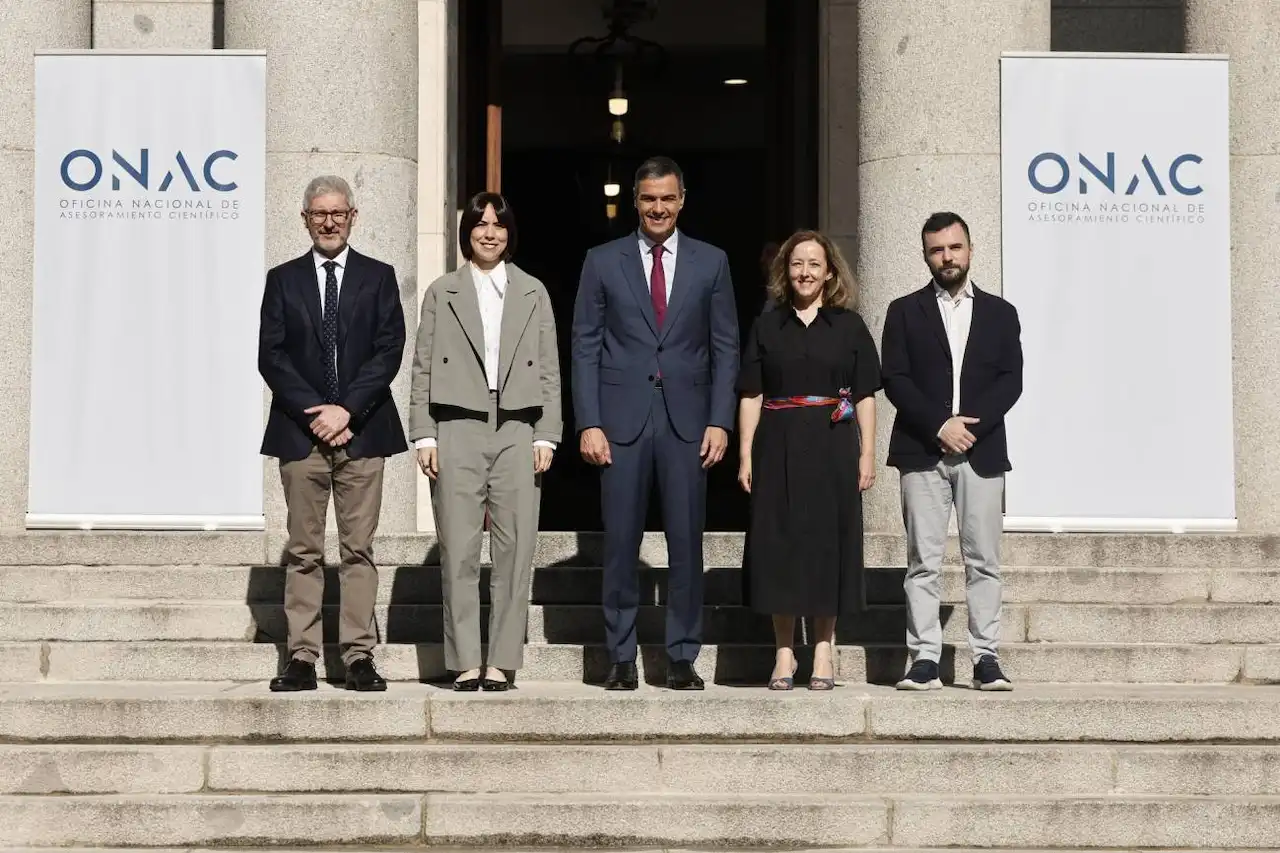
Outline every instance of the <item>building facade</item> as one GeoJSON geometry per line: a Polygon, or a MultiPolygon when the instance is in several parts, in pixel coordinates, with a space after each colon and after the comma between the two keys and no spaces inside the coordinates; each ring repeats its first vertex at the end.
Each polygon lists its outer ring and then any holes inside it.
{"type": "MultiPolygon", "coordinates": [[[[931,210],[954,208],[970,220],[976,245],[975,278],[1000,291],[999,56],[1004,51],[1099,50],[1222,53],[1231,56],[1233,378],[1238,517],[1241,531],[1280,534],[1280,459],[1269,434],[1280,425],[1280,389],[1270,365],[1280,350],[1280,302],[1273,298],[1268,249],[1280,194],[1280,77],[1271,70],[1270,52],[1280,41],[1280,0],[817,0],[811,43],[816,69],[816,224],[837,239],[855,264],[863,295],[863,311],[876,335],[888,301],[917,287],[923,278],[917,247],[919,224],[931,210]]],[[[8,226],[0,230],[0,295],[5,307],[0,349],[0,414],[11,435],[0,461],[0,529],[20,530],[26,509],[33,220],[32,53],[42,49],[265,49],[268,54],[267,266],[282,262],[307,248],[296,217],[301,189],[315,173],[339,173],[351,178],[363,216],[355,241],[363,251],[395,264],[411,338],[422,293],[434,278],[456,265],[455,213],[467,181],[457,153],[467,104],[459,101],[459,23],[470,0],[7,0],[0,13],[0,64],[7,81],[0,98],[7,120],[0,128],[0,182],[9,205],[8,226]]],[[[406,454],[388,466],[380,532],[410,534],[433,529],[425,481],[406,454]]],[[[600,3],[593,0],[506,0],[507,32],[526,26],[600,29],[600,3]]],[[[680,0],[684,15],[702,14],[707,32],[730,19],[764,18],[763,1],[680,0]]],[[[868,530],[898,531],[896,478],[883,478],[866,503],[868,530]]],[[[284,505],[275,464],[263,465],[267,530],[284,530],[284,505]]],[[[394,392],[407,409],[409,350],[394,392]]],[[[878,457],[883,459],[891,413],[884,403],[878,457]]],[[[1195,436],[1187,436],[1188,457],[1169,464],[1195,464],[1195,436]]],[[[648,33],[663,33],[664,0],[648,33]]],[[[700,29],[686,18],[682,33],[700,29]]],[[[577,452],[571,440],[559,457],[577,452]]],[[[1107,417],[1105,411],[1067,415],[1107,417]]]]}

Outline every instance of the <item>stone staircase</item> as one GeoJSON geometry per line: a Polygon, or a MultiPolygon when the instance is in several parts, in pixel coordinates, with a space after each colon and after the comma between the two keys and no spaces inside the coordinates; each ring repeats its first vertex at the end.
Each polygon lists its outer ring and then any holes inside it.
{"type": "MultiPolygon", "coordinates": [[[[283,570],[274,567],[282,542],[259,534],[66,534],[0,536],[0,702],[0,845],[27,848],[412,848],[420,846],[817,847],[876,849],[1275,849],[1280,846],[1280,686],[1280,610],[1280,540],[1247,536],[1007,535],[1004,666],[1018,686],[1013,694],[981,694],[959,687],[928,694],[900,694],[887,687],[903,670],[902,542],[892,535],[867,538],[866,609],[840,624],[837,691],[776,694],[759,688],[772,664],[770,623],[740,607],[741,535],[707,536],[707,647],[698,666],[715,683],[703,694],[675,694],[647,684],[634,694],[609,694],[587,684],[606,669],[599,610],[601,540],[597,534],[543,534],[537,558],[525,669],[509,694],[457,694],[425,682],[442,676],[439,573],[430,537],[386,537],[377,546],[384,574],[379,596],[380,668],[395,682],[385,695],[355,695],[328,685],[309,695],[270,695],[265,686],[283,654],[283,570]]],[[[664,545],[651,533],[643,545],[645,609],[640,626],[646,681],[660,683],[664,545]]],[[[946,635],[959,649],[954,673],[962,686],[969,676],[961,575],[953,569],[946,577],[946,635]]],[[[330,677],[342,675],[335,649],[325,655],[330,677]]]]}

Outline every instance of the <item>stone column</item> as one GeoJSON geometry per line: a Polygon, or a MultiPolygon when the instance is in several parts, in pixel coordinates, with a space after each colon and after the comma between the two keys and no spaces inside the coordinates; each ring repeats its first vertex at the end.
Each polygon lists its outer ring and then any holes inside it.
{"type": "MultiPolygon", "coordinates": [[[[415,323],[424,293],[434,280],[449,270],[456,268],[456,222],[458,214],[453,203],[455,163],[453,142],[456,138],[457,105],[452,102],[456,91],[456,40],[457,36],[456,5],[448,0],[418,0],[418,196],[417,225],[418,283],[413,310],[415,323]]],[[[415,474],[417,482],[416,530],[434,533],[435,527],[430,499],[429,481],[420,471],[415,474]]]]}
{"type": "MultiPolygon", "coordinates": [[[[894,0],[827,0],[824,16],[824,123],[822,228],[835,237],[855,267],[861,290],[861,310],[878,342],[888,302],[925,284],[927,275],[920,249],[919,227],[931,212],[948,208],[962,215],[970,225],[975,251],[971,276],[981,286],[1000,293],[999,58],[1002,51],[1050,49],[1050,0],[933,0],[927,4],[894,0]]],[[[868,531],[901,531],[897,473],[882,468],[878,484],[867,494],[864,519],[868,531]]],[[[881,396],[877,434],[877,461],[883,466],[893,411],[881,396]]]]}
{"type": "Polygon", "coordinates": [[[93,0],[93,47],[98,48],[127,49],[211,49],[213,45],[213,0],[93,0]]]}
{"type": "MultiPolygon", "coordinates": [[[[350,181],[361,214],[351,240],[356,249],[395,266],[411,342],[416,332],[416,298],[418,29],[416,0],[368,0],[320,3],[311,0],[225,0],[226,48],[267,50],[267,267],[303,254],[311,245],[299,215],[307,182],[318,174],[338,174],[350,181]]],[[[388,460],[379,533],[406,533],[415,530],[415,474],[409,453],[388,460]]],[[[284,505],[276,463],[269,460],[264,471],[268,531],[280,534],[284,529],[284,505]]],[[[403,416],[407,408],[411,348],[407,345],[401,371],[392,389],[403,416]]]]}
{"type": "Polygon", "coordinates": [[[1231,251],[1236,510],[1241,531],[1260,533],[1280,532],[1280,456],[1275,449],[1274,434],[1280,422],[1280,384],[1276,380],[1272,362],[1280,351],[1280,304],[1276,294],[1272,231],[1280,211],[1280,83],[1272,56],[1280,37],[1280,4],[1269,0],[1185,0],[1186,52],[1230,55],[1231,251]]]}
{"type": "Polygon", "coordinates": [[[5,452],[0,455],[0,529],[23,529],[27,507],[27,494],[34,233],[34,52],[43,49],[86,49],[90,47],[91,0],[66,0],[54,4],[41,0],[6,0],[0,15],[4,37],[0,41],[0,75],[5,81],[0,91],[0,179],[0,195],[9,212],[0,233],[0,349],[0,420],[6,428],[5,452]]]}

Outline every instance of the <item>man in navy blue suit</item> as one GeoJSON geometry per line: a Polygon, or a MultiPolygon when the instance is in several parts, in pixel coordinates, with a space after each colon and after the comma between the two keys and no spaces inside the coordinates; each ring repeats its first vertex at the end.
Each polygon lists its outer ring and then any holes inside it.
{"type": "Polygon", "coordinates": [[[602,511],[605,531],[603,597],[607,644],[612,665],[604,686],[615,691],[638,687],[636,622],[639,600],[638,561],[651,485],[657,478],[668,550],[669,580],[666,626],[669,688],[700,690],[704,686],[693,665],[702,644],[703,550],[707,470],[723,458],[735,416],[739,347],[735,297],[725,252],[680,233],[675,224],[686,199],[683,174],[674,160],[655,156],[638,167],[634,188],[640,231],[590,250],[584,260],[572,326],[572,369],[574,407],[582,457],[601,468],[602,511]]]}

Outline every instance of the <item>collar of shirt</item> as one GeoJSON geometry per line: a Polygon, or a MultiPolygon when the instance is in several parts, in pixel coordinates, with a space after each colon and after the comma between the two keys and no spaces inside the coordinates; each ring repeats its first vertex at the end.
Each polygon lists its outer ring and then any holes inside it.
{"type": "Polygon", "coordinates": [[[932,282],[935,294],[940,300],[950,300],[958,303],[964,299],[972,299],[974,295],[971,281],[967,279],[953,301],[949,293],[938,284],[936,280],[932,282]]]}
{"type": "MultiPolygon", "coordinates": [[[[668,257],[675,259],[678,251],[679,231],[677,228],[663,243],[664,251],[664,259],[668,257]]],[[[647,255],[651,256],[653,247],[658,244],[642,231],[638,232],[640,248],[642,255],[647,255]]]]}
{"type": "Polygon", "coordinates": [[[327,261],[332,260],[336,263],[338,271],[344,271],[346,266],[350,250],[349,246],[345,246],[338,255],[331,259],[312,249],[313,261],[316,267],[317,271],[323,274],[324,271],[323,266],[327,261]]]}
{"type": "Polygon", "coordinates": [[[504,296],[508,278],[505,262],[500,261],[492,270],[488,271],[481,270],[474,262],[470,262],[473,281],[478,287],[486,280],[492,283],[499,296],[504,296]]]}
{"type": "MultiPolygon", "coordinates": [[[[782,309],[775,309],[775,313],[779,316],[779,325],[784,325],[790,322],[797,324],[803,327],[807,327],[793,306],[789,305],[782,309]]],[[[815,319],[822,319],[826,325],[831,325],[833,309],[827,306],[821,306],[816,310],[815,319]]]]}

